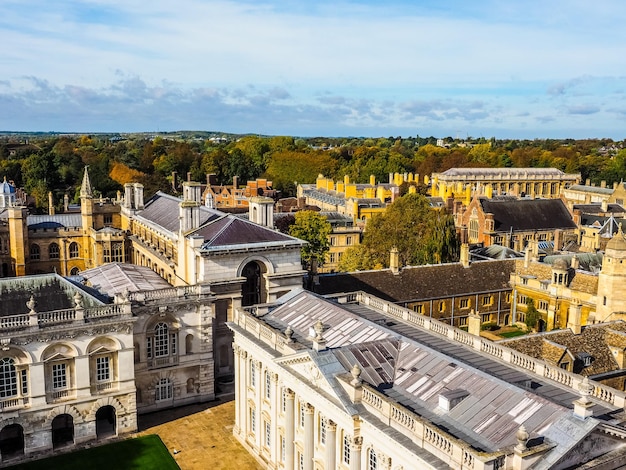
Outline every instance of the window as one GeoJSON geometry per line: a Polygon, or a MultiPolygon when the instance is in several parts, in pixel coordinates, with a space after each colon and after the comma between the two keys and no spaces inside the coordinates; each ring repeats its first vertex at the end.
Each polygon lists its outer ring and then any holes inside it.
{"type": "Polygon", "coordinates": [[[469,234],[468,232],[470,242],[475,243],[478,241],[479,235],[479,223],[477,219],[471,219],[469,222],[469,234]]]}
{"type": "Polygon", "coordinates": [[[69,254],[70,258],[75,258],[79,257],[79,247],[78,243],[74,242],[72,242],[69,247],[69,254]]]}
{"type": "Polygon", "coordinates": [[[368,453],[368,470],[377,470],[377,456],[376,452],[372,449],[370,449],[368,453]]]}
{"type": "Polygon", "coordinates": [[[50,244],[48,249],[49,251],[49,259],[59,259],[60,255],[59,245],[55,243],[51,243],[53,244],[50,244]]]}
{"type": "Polygon", "coordinates": [[[484,314],[482,315],[481,316],[481,321],[482,323],[486,323],[490,321],[490,314],[484,314]]]}
{"type": "Polygon", "coordinates": [[[67,388],[67,369],[65,363],[61,363],[57,364],[52,364],[52,385],[54,390],[64,389],[67,388]]]}
{"type": "Polygon", "coordinates": [[[33,260],[39,260],[40,258],[40,249],[39,245],[35,244],[32,244],[30,248],[30,259],[33,260]]]}
{"type": "Polygon", "coordinates": [[[173,395],[173,389],[171,380],[167,378],[161,378],[156,387],[156,401],[162,401],[172,399],[173,395]]]}
{"type": "Polygon", "coordinates": [[[459,320],[459,326],[467,326],[468,321],[467,317],[459,317],[458,322],[459,320]]]}
{"type": "Polygon", "coordinates": [[[445,303],[446,302],[443,301],[439,302],[438,309],[439,312],[444,312],[445,310],[445,303]]]}
{"type": "Polygon", "coordinates": [[[96,379],[98,382],[109,381],[110,379],[110,359],[107,355],[103,357],[96,357],[96,379]]]}
{"type": "Polygon", "coordinates": [[[27,374],[27,370],[24,369],[20,371],[21,373],[21,392],[24,396],[28,394],[28,385],[27,374]]]}
{"type": "Polygon", "coordinates": [[[511,294],[509,293],[508,292],[505,296],[505,302],[510,304],[511,300],[511,294]]]}
{"type": "Polygon", "coordinates": [[[541,299],[538,303],[538,310],[542,310],[547,311],[549,306],[549,305],[548,301],[542,300],[541,299]]]}
{"type": "Polygon", "coordinates": [[[460,308],[465,309],[467,309],[469,306],[469,300],[467,299],[461,299],[460,302],[460,308]]]}
{"type": "Polygon", "coordinates": [[[270,399],[271,395],[271,375],[272,374],[267,371],[265,373],[265,397],[266,399],[270,399]]]}
{"type": "Polygon", "coordinates": [[[256,363],[253,359],[250,363],[250,386],[255,388],[256,384],[256,363]]]}
{"type": "Polygon", "coordinates": [[[4,357],[0,361],[0,398],[11,397],[17,395],[17,374],[15,364],[13,359],[4,357]]]}
{"type": "Polygon", "coordinates": [[[342,454],[342,459],[344,463],[349,464],[350,464],[350,437],[346,435],[345,434],[343,439],[342,454]]]}
{"type": "Polygon", "coordinates": [[[521,295],[521,293],[518,297],[518,304],[526,304],[527,300],[527,296],[525,295],[521,295]]]}
{"type": "Polygon", "coordinates": [[[304,456],[302,452],[298,452],[298,469],[300,470],[304,470],[304,456]]]}
{"type": "Polygon", "coordinates": [[[104,214],[104,224],[107,225],[111,225],[113,222],[113,215],[111,214],[104,214]]]}
{"type": "Polygon", "coordinates": [[[330,244],[331,246],[335,246],[336,244],[336,237],[330,237],[330,244]]]}
{"type": "Polygon", "coordinates": [[[265,421],[265,446],[269,448],[271,445],[271,426],[269,422],[265,421]]]}
{"type": "Polygon", "coordinates": [[[299,426],[302,428],[304,428],[305,424],[305,404],[303,403],[300,404],[299,413],[299,426]]]}
{"type": "Polygon", "coordinates": [[[325,416],[320,416],[320,417],[319,440],[320,444],[325,445],[326,443],[327,418],[323,417],[325,416]]]}
{"type": "Polygon", "coordinates": [[[492,297],[490,295],[486,295],[482,297],[482,304],[483,306],[487,306],[491,305],[492,301],[492,297]]]}
{"type": "Polygon", "coordinates": [[[115,262],[125,262],[124,252],[122,243],[112,243],[112,261],[115,262]]]}
{"type": "Polygon", "coordinates": [[[347,236],[346,239],[346,245],[352,245],[352,238],[351,236],[347,236]]]}
{"type": "Polygon", "coordinates": [[[281,409],[282,413],[284,413],[286,412],[287,402],[285,389],[283,387],[281,395],[281,409]]]}
{"type": "Polygon", "coordinates": [[[255,410],[256,409],[252,408],[250,410],[250,431],[253,433],[257,432],[256,431],[256,419],[255,410]]]}
{"type": "Polygon", "coordinates": [[[419,314],[423,314],[423,306],[424,305],[421,304],[413,306],[413,310],[417,313],[419,314]]]}
{"type": "Polygon", "coordinates": [[[286,440],[284,436],[281,436],[281,461],[285,461],[286,455],[286,440]]]}
{"type": "Polygon", "coordinates": [[[154,342],[155,350],[155,357],[161,357],[169,355],[168,327],[165,323],[158,323],[155,328],[154,342]]]}
{"type": "Polygon", "coordinates": [[[330,252],[329,255],[329,263],[335,263],[336,261],[336,253],[330,252]]]}

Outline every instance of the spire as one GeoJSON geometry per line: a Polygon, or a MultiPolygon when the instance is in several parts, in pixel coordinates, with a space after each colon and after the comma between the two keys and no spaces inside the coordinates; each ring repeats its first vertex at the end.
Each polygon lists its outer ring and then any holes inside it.
{"type": "Polygon", "coordinates": [[[88,171],[88,166],[85,166],[84,176],[83,179],[80,192],[80,197],[82,198],[87,197],[91,198],[93,195],[89,178],[88,171]]]}

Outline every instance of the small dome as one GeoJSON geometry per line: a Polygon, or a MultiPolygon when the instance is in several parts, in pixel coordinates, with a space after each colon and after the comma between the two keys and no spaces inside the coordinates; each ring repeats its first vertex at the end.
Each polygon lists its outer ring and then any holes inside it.
{"type": "Polygon", "coordinates": [[[570,266],[568,261],[564,258],[559,258],[554,261],[552,265],[553,269],[563,270],[564,271],[568,270],[570,266]]]}
{"type": "Polygon", "coordinates": [[[625,239],[622,231],[621,224],[620,224],[618,232],[614,235],[612,239],[608,242],[606,246],[606,250],[626,251],[626,239],[625,239]]]}

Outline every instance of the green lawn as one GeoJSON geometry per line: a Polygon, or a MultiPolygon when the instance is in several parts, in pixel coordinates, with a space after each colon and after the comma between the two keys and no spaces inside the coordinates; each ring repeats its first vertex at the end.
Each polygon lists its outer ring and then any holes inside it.
{"type": "Polygon", "coordinates": [[[158,435],[149,435],[137,438],[77,451],[10,467],[13,470],[50,470],[54,469],[73,470],[170,470],[181,470],[161,440],[158,435]]]}
{"type": "Polygon", "coordinates": [[[501,333],[495,333],[499,336],[506,338],[509,338],[524,335],[528,333],[522,330],[512,330],[514,331],[510,331],[501,333]]]}

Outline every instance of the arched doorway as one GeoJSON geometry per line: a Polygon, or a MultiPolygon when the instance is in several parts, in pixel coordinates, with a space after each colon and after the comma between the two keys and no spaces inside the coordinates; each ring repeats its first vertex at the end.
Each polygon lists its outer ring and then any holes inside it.
{"type": "Polygon", "coordinates": [[[53,448],[57,448],[73,444],[74,438],[74,432],[73,417],[68,414],[62,414],[55,417],[52,422],[52,436],[53,448]]]}
{"type": "Polygon", "coordinates": [[[261,287],[260,277],[261,271],[260,266],[255,262],[251,262],[246,265],[241,273],[246,280],[243,286],[242,297],[242,306],[248,306],[260,303],[261,287]]]}
{"type": "Polygon", "coordinates": [[[24,451],[24,435],[22,426],[18,424],[12,424],[4,427],[0,432],[0,453],[3,460],[9,459],[16,456],[23,455],[24,451]]]}
{"type": "Polygon", "coordinates": [[[507,326],[509,325],[510,321],[510,316],[511,315],[507,314],[504,316],[504,320],[503,324],[507,326]]]}
{"type": "Polygon", "coordinates": [[[113,406],[107,405],[107,406],[100,407],[96,413],[96,435],[98,439],[110,437],[116,435],[116,411],[113,406]]]}

